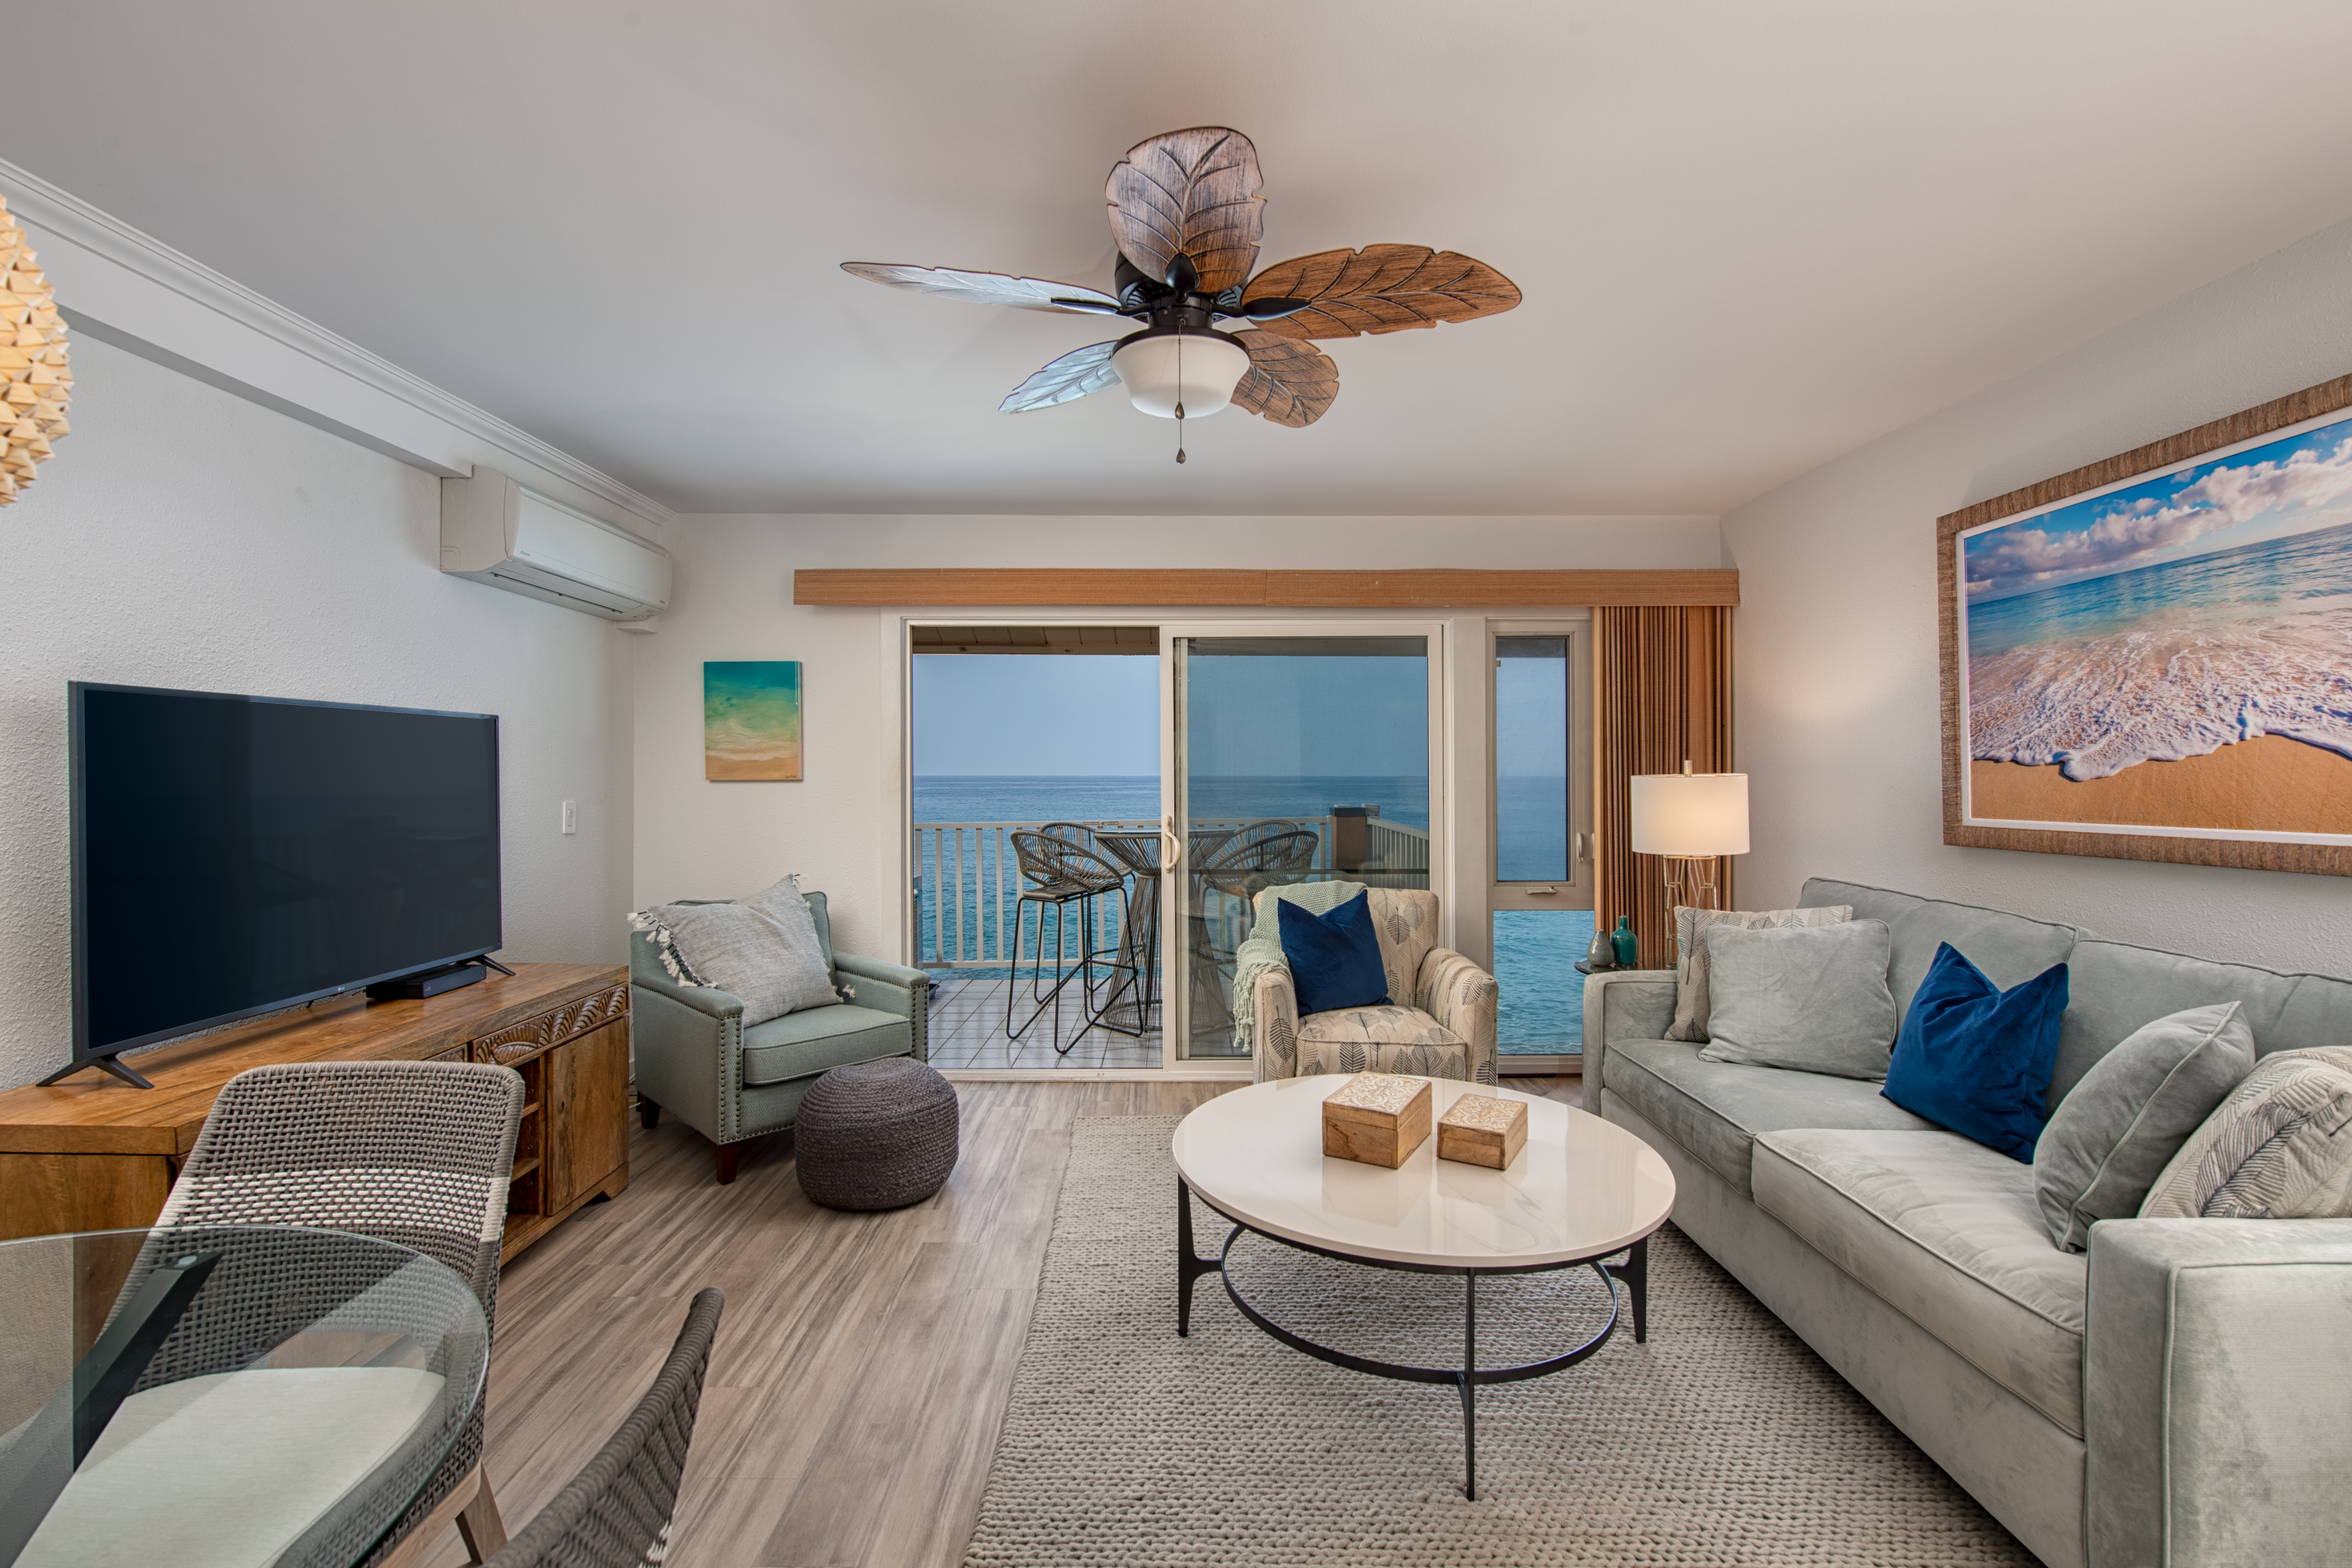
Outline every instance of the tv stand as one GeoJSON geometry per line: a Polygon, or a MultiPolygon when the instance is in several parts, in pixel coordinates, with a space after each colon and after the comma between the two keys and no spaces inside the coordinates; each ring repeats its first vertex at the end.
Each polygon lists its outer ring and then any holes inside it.
{"type": "Polygon", "coordinates": [[[154,1086],[152,1082],[111,1056],[85,1058],[75,1062],[39,1080],[36,1087],[49,1087],[85,1068],[95,1068],[111,1075],[135,1088],[151,1090],[154,1086]]]}
{"type": "Polygon", "coordinates": [[[614,964],[518,963],[515,970],[427,1000],[367,1001],[355,993],[156,1049],[138,1058],[157,1093],[127,1093],[122,1085],[97,1078],[0,1091],[0,1238],[145,1226],[152,1223],[221,1087],[240,1070],[292,1062],[432,1059],[494,1064],[514,1069],[524,1080],[524,1102],[499,1255],[511,1258],[598,1196],[618,1195],[628,1185],[630,991],[626,968],[614,964]]]}

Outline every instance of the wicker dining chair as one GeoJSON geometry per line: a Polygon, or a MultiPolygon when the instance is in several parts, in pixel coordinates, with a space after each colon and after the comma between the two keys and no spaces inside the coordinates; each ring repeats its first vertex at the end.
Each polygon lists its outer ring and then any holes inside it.
{"type": "MultiPolygon", "coordinates": [[[[456,1062],[386,1061],[285,1064],[249,1068],[223,1086],[156,1222],[157,1227],[281,1225],[344,1231],[389,1241],[434,1258],[467,1283],[480,1301],[486,1328],[494,1321],[500,1242],[524,1094],[521,1078],[508,1068],[456,1062]]],[[[430,1521],[454,1518],[477,1564],[497,1552],[506,1539],[482,1458],[483,1415],[478,1401],[465,1431],[370,1561],[380,1562],[430,1521]]]]}
{"type": "Polygon", "coordinates": [[[684,1326],[654,1384],[622,1426],[583,1468],[489,1561],[489,1568],[629,1568],[662,1563],[670,1551],[675,1507],[691,1441],[709,1354],[725,1301],[721,1290],[706,1288],[693,1298],[684,1326]]]}

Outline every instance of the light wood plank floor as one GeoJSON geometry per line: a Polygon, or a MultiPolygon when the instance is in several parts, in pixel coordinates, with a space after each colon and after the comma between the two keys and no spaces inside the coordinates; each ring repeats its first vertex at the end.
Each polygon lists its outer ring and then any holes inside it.
{"type": "MultiPolygon", "coordinates": [[[[966,1083],[962,1084],[962,1159],[950,1184],[929,1204],[885,1215],[845,1215],[815,1208],[799,1193],[786,1135],[749,1145],[739,1182],[722,1189],[712,1181],[710,1145],[673,1120],[632,1138],[632,1185],[621,1198],[583,1210],[503,1271],[488,1405],[488,1465],[509,1531],[526,1522],[604,1441],[650,1382],[697,1289],[716,1284],[729,1296],[696,1430],[670,1563],[683,1568],[956,1568],[970,1533],[1027,1324],[1075,1116],[1181,1113],[1230,1086],[1201,1083],[966,1083]]],[[[1580,1104],[1576,1079],[1513,1079],[1512,1087],[1580,1104]]],[[[455,1531],[425,1554],[434,1568],[465,1563],[455,1531]]]]}

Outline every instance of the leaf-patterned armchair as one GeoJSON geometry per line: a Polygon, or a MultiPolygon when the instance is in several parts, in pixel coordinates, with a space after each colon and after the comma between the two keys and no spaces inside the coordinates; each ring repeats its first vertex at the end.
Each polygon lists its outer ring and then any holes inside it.
{"type": "Polygon", "coordinates": [[[1498,987],[1495,978],[1461,953],[1434,945],[1440,900],[1428,890],[1370,888],[1368,900],[1392,1005],[1333,1010],[1300,1017],[1290,970],[1280,955],[1276,899],[1288,896],[1310,908],[1325,900],[1299,898],[1316,884],[1267,888],[1255,898],[1253,938],[1259,964],[1243,963],[1237,979],[1249,984],[1256,1078],[1261,1080],[1325,1073],[1377,1070],[1496,1084],[1498,987]]]}

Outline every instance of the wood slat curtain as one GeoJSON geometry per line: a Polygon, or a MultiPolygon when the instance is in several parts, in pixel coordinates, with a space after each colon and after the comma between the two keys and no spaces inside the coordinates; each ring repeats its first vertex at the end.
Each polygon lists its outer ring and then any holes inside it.
{"type": "MultiPolygon", "coordinates": [[[[1733,771],[1731,608],[1727,606],[1595,607],[1593,614],[1596,734],[1595,847],[1596,921],[1612,930],[1620,915],[1631,915],[1643,968],[1666,968],[1675,962],[1662,858],[1631,851],[1629,779],[1639,774],[1680,773],[1686,759],[1696,773],[1733,771]]],[[[1717,874],[1722,905],[1733,908],[1730,857],[1718,858],[1717,874]]]]}

